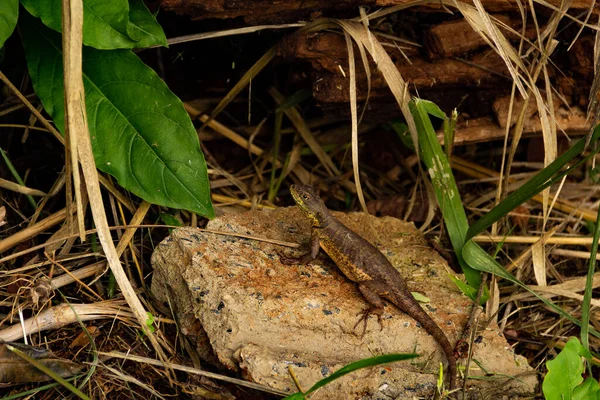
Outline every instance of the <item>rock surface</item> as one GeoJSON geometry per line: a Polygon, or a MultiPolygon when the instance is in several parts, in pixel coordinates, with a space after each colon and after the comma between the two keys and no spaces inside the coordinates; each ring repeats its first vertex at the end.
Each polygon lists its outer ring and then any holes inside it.
{"type": "MultiPolygon", "coordinates": [[[[156,248],[151,261],[155,269],[152,288],[156,297],[174,307],[181,330],[196,346],[201,357],[242,373],[247,379],[291,393],[297,391],[287,369],[291,366],[304,390],[350,362],[386,353],[417,352],[422,356],[411,361],[356,371],[319,390],[313,399],[379,399],[430,396],[434,393],[440,362],[447,363],[444,354],[432,337],[412,319],[391,305],[386,307],[381,330],[374,316],[369,318],[365,335],[361,339],[362,325],[354,329],[358,316],[367,306],[354,284],[343,277],[323,252],[311,265],[286,266],[280,263],[278,252],[296,256],[306,252],[256,240],[217,234],[189,228],[176,230],[156,248]]],[[[449,270],[444,260],[430,248],[413,225],[390,217],[377,218],[360,213],[345,214],[334,213],[342,222],[378,247],[399,270],[413,292],[418,292],[429,300],[423,307],[455,344],[472,308],[469,300],[458,292],[447,276],[449,270]]],[[[476,397],[483,391],[505,395],[523,395],[534,391],[537,380],[524,358],[515,354],[495,326],[478,333],[474,346],[474,362],[470,363],[469,376],[489,374],[486,380],[469,380],[470,394],[476,397]]],[[[310,225],[298,209],[293,207],[271,211],[256,211],[222,217],[209,222],[208,229],[305,244],[310,237],[310,225]]]]}

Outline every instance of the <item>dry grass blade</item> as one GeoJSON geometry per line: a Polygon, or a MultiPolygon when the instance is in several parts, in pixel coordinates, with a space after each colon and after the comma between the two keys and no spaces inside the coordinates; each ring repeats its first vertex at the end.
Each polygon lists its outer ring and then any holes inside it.
{"type": "MultiPolygon", "coordinates": [[[[229,29],[221,31],[201,33],[195,33],[191,35],[180,36],[166,40],[169,46],[176,44],[189,42],[193,42],[198,40],[213,39],[220,37],[240,35],[274,29],[286,29],[303,27],[306,23],[298,23],[296,24],[264,25],[247,26],[243,28],[229,29]]],[[[152,48],[161,47],[160,44],[156,46],[152,46],[152,48]]]]}
{"type": "Polygon", "coordinates": [[[490,16],[485,10],[480,0],[474,0],[475,7],[459,1],[453,0],[444,3],[450,5],[454,5],[461,13],[472,27],[488,44],[492,48],[497,52],[504,61],[513,79],[523,98],[528,97],[525,85],[530,86],[523,77],[522,73],[528,74],[526,68],[510,43],[498,28],[491,20],[490,16]]]}
{"type": "Polygon", "coordinates": [[[218,194],[212,192],[211,197],[214,202],[217,202],[229,204],[234,204],[249,208],[255,207],[258,209],[270,209],[272,210],[278,208],[272,205],[260,204],[254,204],[247,200],[242,200],[235,198],[218,194]]]}
{"type": "MultiPolygon", "coordinates": [[[[331,176],[336,176],[340,174],[340,172],[334,164],[330,157],[325,152],[321,146],[317,141],[302,117],[295,107],[286,107],[282,110],[290,120],[300,135],[331,176]]],[[[277,89],[272,87],[268,92],[274,99],[279,106],[284,103],[285,98],[277,89]]]]}
{"type": "Polygon", "coordinates": [[[229,92],[223,98],[215,108],[208,120],[204,122],[203,128],[207,123],[213,119],[237,96],[264,67],[269,64],[276,54],[276,47],[272,47],[249,69],[229,92]]]}
{"type": "MultiPolygon", "coordinates": [[[[255,383],[234,378],[186,366],[179,365],[171,363],[167,363],[172,369],[189,373],[204,376],[210,378],[227,382],[257,390],[282,396],[288,395],[288,393],[255,383]]],[[[156,366],[162,366],[156,360],[131,354],[127,354],[113,351],[111,352],[99,352],[100,355],[138,362],[156,366]]]]}
{"type": "Polygon", "coordinates": [[[97,365],[109,371],[112,375],[120,381],[129,383],[137,386],[148,392],[155,397],[159,399],[165,400],[165,397],[163,396],[151,386],[128,374],[123,373],[115,368],[102,364],[97,365]]]}
{"type": "MultiPolygon", "coordinates": [[[[596,25],[587,23],[582,21],[577,17],[569,14],[565,14],[566,18],[583,27],[596,31],[600,30],[600,28],[596,25]]],[[[534,0],[535,3],[542,5],[547,8],[556,12],[561,12],[561,9],[555,5],[548,2],[544,0],[534,0]]]]}
{"type": "MultiPolygon", "coordinates": [[[[589,260],[591,256],[591,252],[587,251],[568,250],[564,249],[554,249],[552,252],[553,255],[563,256],[567,258],[579,258],[589,260]]],[[[596,260],[600,261],[600,254],[596,254],[596,260]]]]}
{"type": "MultiPolygon", "coordinates": [[[[81,280],[92,276],[97,276],[96,280],[105,272],[107,267],[106,262],[101,261],[73,271],[66,270],[64,274],[60,275],[52,280],[50,284],[53,290],[55,290],[72,283],[77,282],[84,286],[89,286],[82,283],[81,280]]],[[[60,260],[63,261],[69,261],[67,260],[60,260]]]]}
{"type": "Polygon", "coordinates": [[[0,241],[0,254],[22,242],[23,242],[60,223],[66,218],[66,208],[65,208],[49,216],[43,220],[18,232],[0,241]]]}
{"type": "MultiPolygon", "coordinates": [[[[552,89],[548,76],[547,65],[550,56],[556,48],[558,42],[553,37],[561,17],[565,14],[571,3],[570,1],[562,2],[561,7],[562,9],[560,13],[555,13],[551,19],[544,33],[540,35],[534,7],[533,6],[533,0],[530,0],[530,7],[532,15],[538,34],[538,44],[541,50],[539,56],[538,66],[532,78],[532,90],[536,100],[540,120],[542,127],[542,133],[544,144],[544,166],[548,165],[556,158],[557,154],[556,123],[550,123],[550,120],[555,121],[554,113],[552,89]],[[535,83],[539,74],[539,70],[543,72],[547,95],[545,101],[535,83]],[[548,37],[546,46],[541,45],[545,37],[548,37]]],[[[542,200],[544,220],[544,228],[549,213],[548,206],[550,195],[550,189],[548,188],[542,192],[542,200]]]]}
{"type": "Polygon", "coordinates": [[[64,144],[65,140],[57,129],[52,126],[42,115],[29,101],[10,81],[1,71],[0,73],[0,79],[20,100],[30,111],[44,126],[60,143],[64,144]]]}
{"type": "Polygon", "coordinates": [[[121,237],[117,246],[116,251],[119,256],[121,256],[125,249],[132,239],[134,234],[137,230],[137,225],[141,224],[143,220],[150,208],[151,204],[146,201],[142,201],[131,220],[129,224],[131,227],[127,228],[121,237]]]}
{"type": "MultiPolygon", "coordinates": [[[[43,248],[49,245],[65,240],[65,237],[49,242],[31,247],[25,250],[11,254],[0,259],[0,264],[2,264],[43,248]]],[[[155,228],[159,227],[170,228],[177,228],[180,226],[160,225],[136,225],[130,224],[126,226],[115,226],[110,228],[110,230],[140,228],[155,228]]],[[[255,238],[257,237],[228,232],[209,230],[204,229],[204,231],[218,234],[243,237],[248,238],[255,238]]],[[[19,272],[28,270],[49,263],[46,261],[41,263],[29,265],[20,269],[11,269],[10,272],[19,272]]],[[[263,240],[290,247],[298,247],[298,245],[293,243],[267,239],[263,239],[263,240]]],[[[238,200],[216,195],[216,197],[226,201],[231,199],[231,203],[236,203],[240,201],[238,200]]],[[[102,256],[98,253],[89,253],[82,256],[83,257],[89,257],[102,256]]],[[[85,232],[86,235],[97,233],[98,229],[90,229],[85,232]]],[[[32,233],[21,240],[27,240],[30,236],[34,236],[38,233],[32,233]]],[[[263,208],[273,209],[275,207],[261,206],[263,208]]],[[[43,231],[48,228],[41,227],[38,231],[43,231]]],[[[64,219],[65,215],[63,210],[62,219],[64,219]]],[[[17,235],[14,235],[9,238],[13,238],[17,235]]],[[[12,243],[10,244],[14,245],[17,243],[12,243]]],[[[251,204],[245,204],[250,206],[251,204]]],[[[74,237],[72,235],[68,237],[74,237]]]]}
{"type": "MultiPolygon", "coordinates": [[[[348,55],[350,83],[349,87],[350,99],[351,123],[352,160],[354,177],[359,201],[364,212],[368,212],[362,189],[359,170],[358,151],[358,129],[356,81],[356,73],[353,46],[353,43],[350,34],[346,31],[344,31],[348,55]]],[[[364,50],[360,43],[358,46],[361,50],[361,57],[365,57],[364,50]]],[[[370,83],[370,77],[367,77],[367,78],[370,83]]]]}
{"type": "Polygon", "coordinates": [[[533,265],[534,275],[538,285],[543,287],[547,286],[546,269],[546,257],[544,243],[543,239],[541,239],[533,244],[531,251],[532,263],[533,265]]]}
{"type": "MultiPolygon", "coordinates": [[[[489,235],[477,235],[472,240],[477,243],[497,243],[495,244],[504,243],[533,244],[541,239],[537,236],[511,236],[489,235]]],[[[575,245],[588,246],[592,244],[593,238],[591,237],[560,237],[554,236],[545,240],[545,244],[575,245]]]]}
{"type": "MultiPolygon", "coordinates": [[[[404,80],[393,62],[379,41],[371,35],[367,27],[359,23],[341,20],[334,21],[343,29],[346,39],[350,72],[350,99],[352,130],[352,155],[354,176],[359,200],[363,210],[367,212],[366,203],[362,192],[358,167],[358,125],[355,63],[352,40],[360,50],[363,65],[367,64],[365,50],[370,54],[394,96],[406,120],[417,153],[418,155],[418,141],[416,127],[408,105],[409,101],[408,88],[404,80]]],[[[369,70],[366,66],[367,78],[369,78],[369,70]]]]}
{"type": "MultiPolygon", "coordinates": [[[[297,28],[306,25],[305,23],[292,23],[290,24],[268,25],[260,25],[241,28],[196,34],[194,34],[168,39],[168,45],[172,45],[194,41],[230,36],[239,35],[257,32],[264,30],[271,30],[297,28]]],[[[159,45],[152,47],[160,47],[159,45]]]]}
{"type": "MultiPolygon", "coordinates": [[[[567,200],[555,198],[552,194],[550,198],[553,202],[553,207],[554,209],[568,213],[574,213],[575,216],[581,217],[588,221],[593,222],[597,219],[597,210],[588,209],[583,207],[579,204],[567,200]]],[[[481,178],[486,176],[495,177],[499,177],[497,172],[460,158],[461,157],[451,156],[452,168],[469,176],[481,178]]],[[[508,182],[510,182],[512,187],[515,182],[514,189],[518,188],[522,183],[516,181],[512,178],[508,178],[508,182]]],[[[543,196],[538,194],[531,199],[540,203],[543,201],[543,196]]]]}
{"type": "Polygon", "coordinates": [[[77,153],[84,175],[92,213],[99,237],[109,265],[118,284],[128,304],[135,315],[140,327],[152,344],[158,356],[163,360],[167,359],[154,334],[147,325],[148,315],[136,294],[123,269],[111,237],[99,185],[98,176],[92,151],[87,121],[82,73],[82,41],[83,7],[81,0],[66,1],[63,10],[63,36],[69,41],[68,50],[63,52],[69,59],[65,64],[65,77],[69,76],[69,80],[65,80],[65,91],[66,103],[65,118],[68,123],[68,129],[77,145],[77,153]]]}
{"type": "Polygon", "coordinates": [[[258,156],[262,155],[264,151],[259,147],[253,144],[249,143],[247,139],[215,120],[214,117],[210,117],[206,115],[202,115],[198,118],[204,125],[202,126],[209,126],[209,127],[238,145],[246,149],[251,153],[258,156]]]}
{"type": "MultiPolygon", "coordinates": [[[[219,122],[206,115],[200,115],[199,120],[220,134],[246,149],[251,153],[259,156],[263,155],[264,150],[248,141],[248,140],[219,122]]],[[[299,164],[294,165],[292,170],[301,182],[307,183],[313,180],[313,175],[299,164]]],[[[277,161],[276,167],[281,166],[281,162],[277,161]]],[[[188,113],[191,107],[188,105],[188,113]]]]}
{"type": "Polygon", "coordinates": [[[0,178],[0,187],[4,188],[4,189],[16,192],[21,194],[35,196],[46,196],[46,193],[39,190],[27,187],[5,179],[0,178]]]}
{"type": "MultiPolygon", "coordinates": [[[[77,21],[82,15],[82,2],[66,0],[62,2],[63,28],[63,33],[62,37],[64,76],[63,75],[65,103],[65,133],[65,163],[66,185],[67,225],[72,225],[75,215],[81,242],[85,241],[84,202],[83,198],[80,171],[78,165],[79,158],[76,138],[77,132],[87,121],[81,122],[82,117],[78,109],[82,106],[77,97],[85,92],[82,87],[82,22],[77,21]],[[73,195],[75,196],[77,215],[72,214],[72,205],[73,195]]],[[[82,118],[87,118],[84,113],[82,118]]]]}
{"type": "MultiPolygon", "coordinates": [[[[578,294],[572,290],[557,288],[558,285],[548,286],[542,286],[530,285],[531,289],[537,292],[546,294],[548,298],[556,297],[559,296],[567,298],[573,299],[580,303],[583,301],[583,295],[578,294]]],[[[528,293],[519,293],[502,300],[507,302],[519,300],[528,301],[533,300],[536,298],[528,293]]],[[[595,307],[600,307],[600,300],[596,299],[591,299],[591,304],[595,307]]],[[[585,282],[582,282],[580,287],[575,290],[580,291],[584,290],[585,282]]]]}
{"type": "Polygon", "coordinates": [[[92,321],[100,319],[110,319],[117,318],[131,323],[134,316],[121,301],[106,301],[92,304],[60,304],[47,309],[36,315],[24,321],[23,324],[17,323],[0,331],[0,340],[7,342],[11,342],[23,338],[24,331],[28,336],[39,332],[63,328],[65,326],[82,321],[92,321]]]}
{"type": "Polygon", "coordinates": [[[372,35],[367,34],[361,24],[344,21],[337,21],[340,25],[353,39],[359,47],[363,47],[371,56],[391,91],[408,125],[412,140],[415,145],[415,153],[418,153],[418,142],[416,126],[408,105],[410,98],[408,87],[394,63],[379,41],[372,38],[372,35]]]}
{"type": "Polygon", "coordinates": [[[366,16],[371,20],[384,17],[384,16],[395,13],[402,10],[409,8],[427,4],[438,4],[441,2],[438,0],[417,0],[413,1],[410,1],[406,3],[385,8],[382,8],[366,16]]]}

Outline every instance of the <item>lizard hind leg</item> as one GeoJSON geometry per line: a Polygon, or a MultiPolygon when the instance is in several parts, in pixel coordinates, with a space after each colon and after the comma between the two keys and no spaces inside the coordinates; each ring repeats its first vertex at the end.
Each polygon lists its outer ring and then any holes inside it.
{"type": "Polygon", "coordinates": [[[373,314],[377,316],[380,327],[380,330],[383,330],[383,325],[382,316],[385,304],[383,300],[378,293],[379,289],[381,289],[377,283],[373,281],[364,281],[359,283],[358,288],[365,299],[371,306],[358,315],[362,316],[355,325],[353,329],[354,329],[363,321],[363,331],[361,337],[365,335],[369,315],[373,314]]]}
{"type": "Polygon", "coordinates": [[[380,330],[383,330],[383,323],[381,315],[383,314],[383,309],[375,307],[368,307],[363,311],[357,314],[361,316],[355,325],[354,325],[353,329],[354,331],[359,324],[363,323],[363,327],[361,335],[361,339],[365,336],[368,318],[372,314],[377,315],[379,326],[380,324],[380,330]]]}

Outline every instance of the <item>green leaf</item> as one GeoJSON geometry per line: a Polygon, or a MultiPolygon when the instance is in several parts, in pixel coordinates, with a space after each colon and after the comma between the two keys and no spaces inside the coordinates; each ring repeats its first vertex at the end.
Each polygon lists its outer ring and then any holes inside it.
{"type": "Polygon", "coordinates": [[[415,103],[419,103],[418,104],[426,113],[435,117],[439,119],[444,120],[448,117],[446,115],[434,102],[430,101],[421,99],[415,99],[415,103]]]}
{"type": "Polygon", "coordinates": [[[600,397],[600,388],[597,381],[592,378],[587,378],[583,383],[575,388],[573,392],[573,400],[598,400],[600,397]]]}
{"type": "Polygon", "coordinates": [[[409,149],[413,151],[415,150],[414,144],[412,141],[408,127],[406,123],[399,119],[395,119],[388,121],[388,126],[393,129],[404,145],[409,149]]]}
{"type": "Polygon", "coordinates": [[[162,213],[158,215],[160,219],[165,225],[175,226],[179,226],[177,227],[183,226],[180,220],[175,217],[174,215],[167,213],[162,213]]]}
{"type": "Polygon", "coordinates": [[[18,6],[19,4],[18,0],[2,0],[0,3],[0,47],[2,47],[7,39],[10,37],[16,25],[18,17],[18,6]]]}
{"type": "Polygon", "coordinates": [[[155,331],[154,324],[155,320],[153,314],[149,312],[147,312],[147,317],[146,324],[149,329],[150,332],[154,333],[155,331]]]}
{"type": "Polygon", "coordinates": [[[162,28],[154,16],[150,12],[142,0],[129,0],[129,14],[130,22],[128,25],[128,35],[138,42],[134,48],[141,48],[159,45],[168,47],[166,36],[162,28]]]}
{"type": "Polygon", "coordinates": [[[412,295],[415,299],[416,300],[421,303],[429,303],[430,301],[430,299],[426,296],[418,292],[411,292],[412,295]]]}
{"type": "MultiPolygon", "coordinates": [[[[167,46],[167,41],[162,28],[141,0],[132,0],[128,2],[124,0],[84,0],[83,44],[99,49],[127,49],[148,47],[158,45],[167,46]]],[[[62,31],[61,0],[20,0],[24,7],[33,15],[42,19],[43,23],[50,28],[58,32],[62,31]]]]}
{"type": "MultiPolygon", "coordinates": [[[[152,203],[174,208],[189,210],[210,218],[214,216],[210,195],[206,166],[195,129],[181,102],[155,73],[129,50],[101,51],[90,48],[83,48],[83,69],[88,121],[96,164],[99,169],[114,176],[124,188],[152,203]]],[[[21,19],[21,31],[29,70],[36,93],[60,130],[64,132],[64,109],[62,60],[60,36],[44,27],[31,17],[23,15],[21,19]]]]}
{"type": "MultiPolygon", "coordinates": [[[[449,275],[450,279],[452,280],[462,293],[474,301],[477,299],[478,289],[472,287],[456,277],[452,275],[449,275]]],[[[487,290],[487,296],[484,292],[480,301],[480,305],[483,305],[489,298],[489,290],[487,290]]]]}
{"type": "MultiPolygon", "coordinates": [[[[567,343],[564,349],[560,352],[556,358],[547,362],[547,366],[548,372],[544,379],[542,387],[546,400],[564,400],[575,399],[574,394],[575,388],[579,386],[583,380],[582,375],[584,369],[584,365],[582,357],[585,353],[585,350],[577,338],[571,338],[567,343]]],[[[594,397],[588,397],[588,394],[598,390],[598,383],[594,381],[595,386],[589,382],[588,382],[578,390],[578,399],[596,398],[594,397]]]]}

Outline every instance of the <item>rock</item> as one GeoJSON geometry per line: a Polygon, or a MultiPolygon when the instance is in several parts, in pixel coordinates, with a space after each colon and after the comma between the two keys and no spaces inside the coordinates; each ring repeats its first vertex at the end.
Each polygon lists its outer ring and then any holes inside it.
{"type": "MultiPolygon", "coordinates": [[[[409,362],[397,363],[357,371],[319,390],[313,399],[384,398],[410,398],[432,395],[435,391],[440,362],[447,363],[444,354],[433,338],[411,318],[392,306],[386,306],[381,330],[374,315],[369,318],[365,334],[361,339],[362,325],[355,327],[359,315],[367,306],[354,284],[341,275],[331,260],[322,252],[312,264],[287,266],[279,263],[279,252],[296,257],[304,252],[257,240],[212,233],[190,228],[176,230],[156,248],[152,258],[154,269],[152,289],[158,299],[174,307],[181,330],[196,346],[201,357],[242,373],[246,379],[291,393],[297,391],[287,369],[291,366],[304,390],[348,363],[381,354],[407,352],[417,352],[422,356],[409,362]]],[[[334,213],[343,223],[379,247],[405,279],[413,292],[418,292],[430,301],[422,306],[454,343],[458,340],[472,307],[470,301],[456,289],[448,277],[449,270],[444,260],[430,248],[414,225],[389,217],[378,218],[359,213],[334,213]]],[[[497,374],[499,379],[469,380],[470,391],[493,391],[496,386],[503,395],[533,393],[537,381],[525,359],[515,355],[495,325],[477,334],[469,375],[497,374]],[[519,375],[518,379],[505,378],[519,375]]],[[[296,207],[268,211],[256,211],[221,217],[209,222],[208,229],[296,243],[307,243],[310,235],[310,223],[296,207]]]]}

